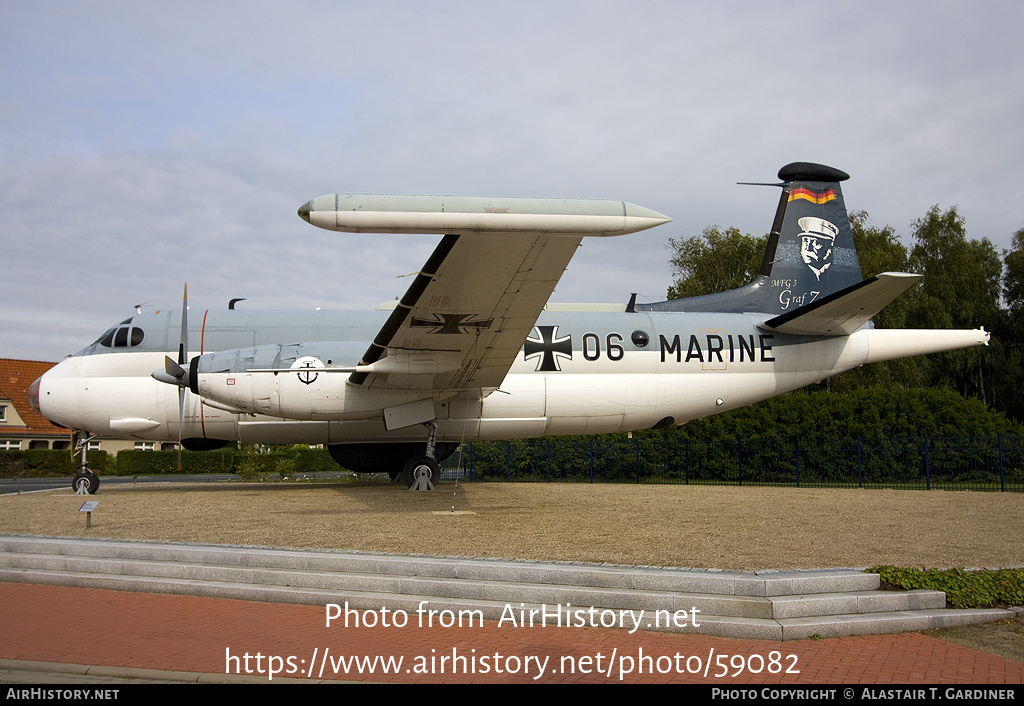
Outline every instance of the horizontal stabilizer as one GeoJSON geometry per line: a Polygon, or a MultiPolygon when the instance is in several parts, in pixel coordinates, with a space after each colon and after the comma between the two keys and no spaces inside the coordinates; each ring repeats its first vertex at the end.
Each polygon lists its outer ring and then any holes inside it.
{"type": "Polygon", "coordinates": [[[883,308],[923,277],[917,274],[887,272],[863,281],[799,308],[768,320],[761,327],[789,335],[832,336],[849,335],[858,329],[883,308]]]}

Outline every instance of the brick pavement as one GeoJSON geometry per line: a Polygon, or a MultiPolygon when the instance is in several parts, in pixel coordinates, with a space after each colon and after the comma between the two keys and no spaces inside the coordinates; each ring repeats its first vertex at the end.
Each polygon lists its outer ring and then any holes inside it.
{"type": "Polygon", "coordinates": [[[319,678],[325,648],[329,657],[321,678],[416,683],[517,683],[534,681],[540,661],[548,657],[541,683],[619,683],[621,670],[634,669],[622,677],[622,683],[789,684],[942,684],[1024,683],[1024,664],[965,648],[917,633],[783,642],[739,640],[698,635],[639,632],[600,628],[517,628],[490,621],[471,627],[417,627],[414,613],[405,627],[325,627],[325,607],[263,603],[178,595],[149,594],[31,584],[0,583],[0,658],[48,662],[224,675],[227,666],[245,672],[244,654],[250,654],[249,669],[267,671],[268,655],[293,656],[294,678],[316,663],[312,678],[319,678]],[[384,673],[378,661],[375,672],[333,674],[330,660],[352,655],[403,658],[399,673],[384,673]],[[717,678],[719,654],[730,667],[727,677],[717,678]],[[440,657],[454,655],[465,660],[445,660],[445,674],[439,674],[440,657]],[[431,657],[435,657],[433,673],[418,673],[423,667],[429,671],[431,657]],[[741,655],[751,668],[739,668],[741,655]],[[463,673],[451,674],[453,662],[463,673]],[[642,663],[645,674],[636,674],[637,665],[642,663]],[[476,664],[476,674],[464,674],[476,664]]]}

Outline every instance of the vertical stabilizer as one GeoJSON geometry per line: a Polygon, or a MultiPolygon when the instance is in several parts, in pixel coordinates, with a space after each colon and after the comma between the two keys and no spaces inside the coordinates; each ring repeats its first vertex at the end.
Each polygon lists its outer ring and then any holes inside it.
{"type": "MultiPolygon", "coordinates": [[[[849,177],[843,172],[826,166],[808,163],[793,163],[780,170],[779,178],[783,180],[783,192],[779,209],[784,211],[773,262],[762,263],[762,274],[770,278],[770,289],[780,292],[786,290],[801,305],[861,282],[862,276],[840,184],[849,177]]],[[[784,297],[778,303],[780,312],[785,305],[784,297]]]]}
{"type": "Polygon", "coordinates": [[[784,314],[860,283],[862,276],[840,184],[850,177],[845,172],[828,166],[796,161],[779,170],[782,192],[758,276],[754,281],[741,288],[724,292],[652,304],[635,304],[635,310],[742,312],[754,312],[775,315],[784,314]]]}

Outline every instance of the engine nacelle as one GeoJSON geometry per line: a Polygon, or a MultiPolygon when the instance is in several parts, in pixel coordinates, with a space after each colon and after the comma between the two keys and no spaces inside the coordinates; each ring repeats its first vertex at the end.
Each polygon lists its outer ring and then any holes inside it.
{"type": "Polygon", "coordinates": [[[382,415],[383,409],[424,399],[424,392],[405,390],[371,392],[348,382],[349,375],[357,368],[350,362],[358,359],[366,344],[343,342],[312,342],[292,344],[277,344],[225,350],[193,358],[189,367],[189,388],[209,405],[233,413],[271,416],[288,419],[317,421],[363,419],[382,415]]]}

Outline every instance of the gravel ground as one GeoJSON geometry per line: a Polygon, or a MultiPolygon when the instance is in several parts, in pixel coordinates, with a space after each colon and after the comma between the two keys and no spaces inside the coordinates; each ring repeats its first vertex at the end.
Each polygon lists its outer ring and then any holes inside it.
{"type": "MultiPolygon", "coordinates": [[[[79,509],[84,499],[68,490],[0,497],[0,533],[135,539],[308,548],[338,548],[371,551],[747,570],[868,567],[888,564],[923,568],[1024,566],[1024,494],[1012,493],[775,488],[665,485],[467,484],[444,483],[433,493],[414,493],[392,484],[241,484],[105,486],[91,499],[100,501],[88,531],[79,509]]],[[[1024,620],[930,632],[935,636],[1024,662],[1024,620]]]]}
{"type": "Polygon", "coordinates": [[[775,488],[662,485],[445,483],[432,493],[418,493],[390,484],[238,484],[104,486],[93,499],[100,501],[87,532],[84,515],[76,512],[83,499],[65,491],[0,497],[0,533],[149,539],[188,542],[350,549],[376,551],[747,570],[867,566],[891,564],[913,567],[1000,567],[1024,565],[1024,494],[960,492],[775,488]]]}

